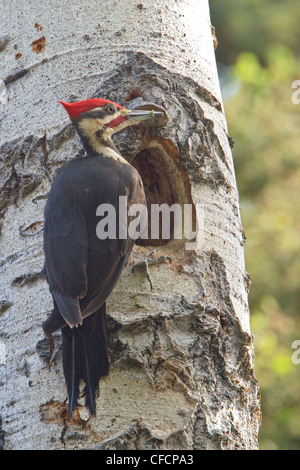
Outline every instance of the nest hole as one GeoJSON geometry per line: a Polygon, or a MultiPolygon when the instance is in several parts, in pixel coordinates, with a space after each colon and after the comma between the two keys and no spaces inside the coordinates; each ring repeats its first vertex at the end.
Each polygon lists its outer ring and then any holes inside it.
{"type": "Polygon", "coordinates": [[[163,246],[175,238],[174,235],[178,229],[178,220],[181,225],[182,230],[183,224],[182,216],[184,212],[183,205],[188,203],[192,203],[187,176],[184,173],[172,155],[170,155],[160,143],[153,146],[149,146],[138,153],[132,162],[132,164],[138,171],[143,181],[147,201],[148,219],[148,239],[138,239],[137,244],[143,246],[163,246]],[[153,205],[163,205],[164,204],[167,212],[159,212],[159,217],[152,219],[151,215],[153,210],[153,205]],[[153,231],[152,227],[153,219],[159,228],[153,231]],[[176,204],[178,211],[176,216],[172,206],[176,204]],[[165,227],[170,227],[166,235],[165,227]],[[168,212],[168,208],[172,208],[168,212]],[[179,215],[181,210],[181,216],[179,215]]]}

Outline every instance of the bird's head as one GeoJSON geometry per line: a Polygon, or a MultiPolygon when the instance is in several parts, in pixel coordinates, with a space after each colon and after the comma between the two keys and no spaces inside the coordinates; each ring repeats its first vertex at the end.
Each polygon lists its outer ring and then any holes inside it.
{"type": "Polygon", "coordinates": [[[162,116],[161,112],[145,110],[129,110],[113,102],[107,100],[96,98],[86,100],[73,103],[67,103],[58,101],[63,105],[80,136],[86,149],[89,145],[96,152],[107,154],[107,149],[117,150],[114,146],[111,139],[112,135],[128,126],[134,125],[146,120],[156,118],[162,116]]]}

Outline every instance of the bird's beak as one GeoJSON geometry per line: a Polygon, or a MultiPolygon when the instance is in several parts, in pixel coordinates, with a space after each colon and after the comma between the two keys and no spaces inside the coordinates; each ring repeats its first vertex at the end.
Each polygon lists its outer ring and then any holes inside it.
{"type": "Polygon", "coordinates": [[[126,110],[126,117],[130,123],[148,120],[151,119],[158,118],[163,116],[163,113],[158,111],[150,110],[126,110]]]}

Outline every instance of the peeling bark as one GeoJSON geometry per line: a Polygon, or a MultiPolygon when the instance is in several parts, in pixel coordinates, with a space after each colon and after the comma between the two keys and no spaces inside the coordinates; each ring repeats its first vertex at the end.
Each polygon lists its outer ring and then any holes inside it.
{"type": "MultiPolygon", "coordinates": [[[[144,182],[149,203],[202,204],[204,212],[203,240],[198,251],[186,250],[185,240],[157,240],[135,246],[132,262],[125,270],[108,302],[108,324],[111,359],[109,376],[101,380],[97,417],[91,418],[83,407],[70,419],[67,415],[66,393],[61,364],[60,333],[55,334],[55,345],[43,337],[41,325],[51,310],[51,298],[42,272],[44,257],[42,247],[43,210],[56,170],[66,161],[83,155],[83,151],[71,125],[56,122],[51,113],[41,124],[34,118],[23,135],[24,123],[1,142],[0,177],[1,245],[0,343],[5,345],[6,357],[0,363],[0,413],[2,420],[0,439],[6,449],[255,449],[260,418],[258,385],[253,372],[253,340],[249,326],[248,292],[250,281],[244,265],[243,246],[245,238],[240,219],[238,196],[230,147],[233,140],[228,136],[213,58],[213,38],[206,37],[210,28],[202,32],[203,41],[212,45],[209,53],[199,40],[199,53],[203,60],[203,73],[197,75],[197,66],[187,62],[194,57],[192,35],[175,41],[190,44],[186,56],[174,46],[180,66],[175,66],[171,59],[151,50],[158,41],[162,48],[168,44],[170,32],[156,29],[158,23],[153,19],[153,28],[145,29],[148,40],[147,46],[131,47],[128,39],[125,60],[117,61],[118,53],[113,52],[111,61],[107,60],[107,70],[98,71],[96,82],[92,73],[80,79],[88,94],[83,96],[74,91],[73,99],[104,97],[128,107],[143,103],[155,103],[167,111],[169,121],[162,127],[139,127],[127,129],[113,138],[117,147],[140,172],[144,182]],[[154,249],[148,264],[143,261],[154,249]]],[[[41,86],[35,68],[44,66],[45,74],[51,61],[58,77],[61,63],[56,51],[51,57],[45,55],[52,46],[42,20],[38,18],[47,45],[40,63],[24,59],[23,68],[7,73],[4,82],[17,104],[20,99],[20,81],[30,91],[29,76],[41,86]]],[[[181,26],[175,0],[165,4],[157,0],[155,11],[163,24],[167,15],[181,26]]],[[[93,32],[75,40],[77,48],[84,41],[88,58],[101,47],[93,32]]],[[[4,107],[2,126],[7,127],[15,112],[12,98],[4,107]]],[[[129,0],[126,7],[146,16],[150,3],[137,4],[129,0]]],[[[129,31],[117,27],[113,34],[126,42],[129,31]]],[[[11,41],[0,39],[0,52],[9,54],[11,41]]],[[[39,117],[50,100],[48,95],[46,102],[34,108],[39,117]]],[[[101,24],[97,32],[103,40],[110,37],[101,24]]],[[[207,14],[207,3],[202,1],[198,11],[207,14]]],[[[182,1],[183,6],[197,4],[191,0],[182,1]]],[[[70,99],[66,92],[61,98],[70,99]]]]}

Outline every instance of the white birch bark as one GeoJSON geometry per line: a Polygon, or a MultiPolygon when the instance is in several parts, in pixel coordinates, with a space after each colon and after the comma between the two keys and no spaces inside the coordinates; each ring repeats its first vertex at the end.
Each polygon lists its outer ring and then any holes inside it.
{"type": "MultiPolygon", "coordinates": [[[[260,415],[258,388],[253,371],[253,349],[249,321],[248,297],[249,277],[245,270],[243,249],[244,235],[240,220],[238,195],[231,152],[217,74],[207,0],[93,0],[71,1],[0,0],[0,80],[0,208],[1,212],[0,305],[0,411],[2,448],[7,449],[256,449],[260,415]],[[56,334],[56,348],[50,369],[47,362],[49,344],[43,336],[41,325],[53,306],[46,282],[37,275],[43,267],[42,230],[44,204],[57,167],[82,152],[64,111],[57,101],[83,100],[94,96],[105,98],[127,106],[137,97],[166,108],[171,121],[164,127],[125,131],[114,139],[123,155],[139,167],[146,179],[148,169],[155,179],[157,173],[162,198],[167,194],[172,202],[200,204],[200,227],[197,251],[186,250],[185,241],[173,241],[156,247],[155,257],[162,255],[171,257],[172,261],[149,266],[152,292],[144,272],[127,267],[108,303],[111,362],[110,374],[101,383],[96,417],[90,418],[83,408],[73,420],[67,418],[66,395],[59,345],[60,334],[56,334]],[[154,162],[155,174],[147,166],[149,161],[154,162]]],[[[135,262],[144,258],[154,247],[136,247],[133,258],[135,262]]]]}

